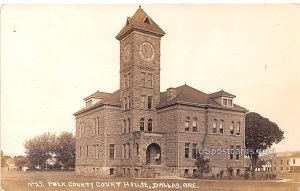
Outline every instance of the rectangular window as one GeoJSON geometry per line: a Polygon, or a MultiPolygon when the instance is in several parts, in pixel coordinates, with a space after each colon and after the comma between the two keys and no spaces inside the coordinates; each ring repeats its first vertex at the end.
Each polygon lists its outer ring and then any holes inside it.
{"type": "Polygon", "coordinates": [[[295,159],[293,159],[293,164],[295,164],[295,159]]]}
{"type": "Polygon", "coordinates": [[[128,150],[128,159],[132,158],[131,157],[130,143],[129,145],[129,143],[127,144],[128,150]]]}
{"type": "Polygon", "coordinates": [[[131,80],[131,76],[129,72],[128,74],[128,87],[130,87],[131,80]]]}
{"type": "Polygon", "coordinates": [[[196,159],[196,156],[197,152],[196,154],[197,150],[197,145],[195,142],[192,147],[192,158],[195,159],[196,159]]]}
{"type": "Polygon", "coordinates": [[[145,85],[145,72],[141,72],[141,85],[145,87],[146,83],[145,85]]]}
{"type": "Polygon", "coordinates": [[[148,73],[148,87],[153,87],[153,74],[148,73]]]}
{"type": "Polygon", "coordinates": [[[100,151],[99,144],[95,145],[97,146],[97,157],[99,160],[100,156],[100,151]]]}
{"type": "Polygon", "coordinates": [[[94,118],[94,128],[95,132],[94,132],[96,136],[97,132],[97,120],[98,119],[94,118]]]}
{"type": "Polygon", "coordinates": [[[213,133],[216,134],[217,132],[217,122],[214,122],[213,125],[213,133]]]}
{"type": "Polygon", "coordinates": [[[115,144],[111,144],[109,145],[110,151],[110,159],[114,159],[115,157],[115,144]]]}
{"type": "Polygon", "coordinates": [[[152,96],[148,96],[148,109],[152,109],[152,96]]]}
{"type": "Polygon", "coordinates": [[[223,98],[223,105],[226,106],[227,106],[227,99],[223,98]]]}
{"type": "Polygon", "coordinates": [[[86,155],[87,157],[89,153],[88,150],[89,148],[87,144],[86,149],[86,155]]]}
{"type": "Polygon", "coordinates": [[[239,160],[240,158],[240,146],[236,146],[236,160],[239,160]]]}
{"type": "Polygon", "coordinates": [[[145,95],[141,95],[140,98],[140,108],[143,109],[145,108],[145,95]]]}
{"type": "Polygon", "coordinates": [[[125,159],[126,157],[126,146],[127,145],[123,144],[123,150],[122,148],[123,152],[123,156],[122,154],[123,157],[121,158],[125,159]]]}
{"type": "Polygon", "coordinates": [[[236,135],[240,135],[240,123],[238,123],[236,129],[237,133],[236,131],[236,135]]]}
{"type": "Polygon", "coordinates": [[[220,134],[223,134],[224,131],[223,127],[223,123],[222,121],[219,125],[219,130],[220,134]]]}
{"type": "Polygon", "coordinates": [[[128,109],[127,107],[128,111],[130,108],[130,96],[128,96],[127,100],[128,104],[127,102],[128,109]]]}
{"type": "Polygon", "coordinates": [[[281,166],[282,164],[282,159],[281,161],[281,166]]]}
{"type": "Polygon", "coordinates": [[[185,158],[189,158],[189,149],[190,143],[185,143],[185,158]]]}
{"type": "Polygon", "coordinates": [[[124,90],[126,87],[126,76],[125,74],[123,78],[124,84],[124,90]]]}
{"type": "Polygon", "coordinates": [[[97,153],[96,149],[96,145],[93,145],[94,153],[94,158],[97,158],[96,151],[97,153]]]}
{"type": "Polygon", "coordinates": [[[98,125],[98,134],[100,134],[100,126],[99,117],[97,117],[98,125]]]}
{"type": "Polygon", "coordinates": [[[234,146],[231,145],[230,148],[230,158],[232,161],[234,154],[234,146]]]}
{"type": "Polygon", "coordinates": [[[126,85],[127,83],[126,87],[128,88],[130,85],[129,84],[130,78],[129,73],[126,77],[126,85]]]}
{"type": "Polygon", "coordinates": [[[114,168],[110,168],[110,175],[114,175],[114,168]]]}
{"type": "Polygon", "coordinates": [[[127,100],[125,96],[123,100],[124,108],[124,112],[126,110],[127,106],[127,100]]]}
{"type": "Polygon", "coordinates": [[[79,153],[80,157],[82,154],[81,150],[82,150],[80,145],[79,149],[79,153]]]}
{"type": "Polygon", "coordinates": [[[233,102],[232,99],[228,99],[228,106],[232,107],[233,106],[233,102]]]}

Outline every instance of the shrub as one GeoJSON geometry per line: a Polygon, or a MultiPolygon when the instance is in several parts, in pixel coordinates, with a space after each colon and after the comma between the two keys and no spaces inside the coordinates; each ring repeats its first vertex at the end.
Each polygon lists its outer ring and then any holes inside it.
{"type": "Polygon", "coordinates": [[[251,175],[247,172],[245,172],[244,177],[247,181],[248,180],[250,176],[251,175]]]}

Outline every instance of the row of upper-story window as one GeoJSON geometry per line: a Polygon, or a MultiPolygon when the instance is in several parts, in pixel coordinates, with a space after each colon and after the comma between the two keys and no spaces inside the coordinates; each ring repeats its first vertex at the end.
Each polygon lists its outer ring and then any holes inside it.
{"type": "MultiPolygon", "coordinates": [[[[184,127],[185,125],[185,131],[188,132],[191,130],[193,131],[191,132],[197,132],[198,130],[198,120],[196,117],[191,120],[190,117],[186,117],[184,127]]],[[[224,121],[223,120],[219,121],[216,118],[212,124],[212,130],[213,134],[223,134],[225,131],[224,121]]],[[[234,120],[233,122],[232,120],[229,129],[229,133],[232,135],[237,134],[235,135],[240,135],[241,125],[240,121],[235,124],[234,120]]]]}
{"type": "MultiPolygon", "coordinates": [[[[89,145],[83,146],[79,146],[78,151],[78,156],[81,158],[85,155],[86,158],[90,158],[99,159],[102,157],[104,157],[104,154],[103,149],[100,148],[99,144],[94,144],[92,150],[90,150],[89,145]],[[83,150],[84,148],[85,146],[85,151],[83,150]]],[[[122,151],[122,159],[131,159],[133,154],[135,154],[131,152],[133,151],[131,150],[135,149],[135,152],[136,156],[140,155],[139,154],[139,145],[136,143],[134,148],[132,149],[131,148],[132,145],[129,143],[126,144],[123,144],[122,151]]],[[[109,144],[109,157],[110,159],[114,159],[116,158],[115,151],[115,144],[109,144]]]]}
{"type": "MultiPolygon", "coordinates": [[[[141,118],[139,122],[140,130],[141,131],[153,131],[153,121],[152,119],[148,119],[147,121],[143,118],[141,118]],[[145,122],[147,124],[147,128],[145,124],[145,122]]],[[[82,121],[80,123],[79,121],[79,126],[78,128],[77,135],[80,139],[81,138],[86,136],[86,128],[85,123],[86,122],[82,121]]],[[[132,131],[131,126],[131,122],[129,118],[123,120],[123,132],[125,133],[129,133],[132,131]]],[[[95,117],[94,120],[94,135],[100,134],[100,126],[99,117],[95,117]]]]}
{"type": "MultiPolygon", "coordinates": [[[[152,96],[140,95],[140,109],[146,109],[151,110],[153,107],[153,98],[152,96]]],[[[131,105],[130,96],[128,96],[123,98],[123,110],[125,111],[130,109],[131,107],[131,105]]]]}
{"type": "MultiPolygon", "coordinates": [[[[153,73],[145,72],[141,72],[140,77],[141,75],[141,86],[144,87],[153,88],[153,73]]],[[[128,73],[123,76],[123,85],[124,89],[128,88],[130,87],[131,79],[131,75],[132,74],[128,73]]]]}
{"type": "MultiPolygon", "coordinates": [[[[149,119],[146,121],[144,118],[141,118],[140,121],[140,131],[149,131],[149,132],[153,131],[153,120],[151,119],[149,119]],[[146,128],[145,123],[147,122],[147,128],[148,129],[144,129],[146,128]]],[[[126,120],[125,118],[123,121],[123,127],[124,131],[122,132],[126,133],[130,133],[132,131],[131,128],[131,122],[129,118],[126,120]]]]}
{"type": "MultiPolygon", "coordinates": [[[[198,144],[196,143],[185,143],[184,152],[184,157],[186,158],[190,158],[190,148],[192,151],[191,150],[192,155],[192,159],[196,159],[198,150],[197,147],[198,144]]],[[[234,159],[239,161],[241,153],[241,147],[239,145],[233,146],[235,145],[231,145],[229,151],[229,157],[232,161],[234,159]],[[235,158],[234,156],[235,154],[235,158]]],[[[224,154],[223,152],[219,154],[224,154]]]]}

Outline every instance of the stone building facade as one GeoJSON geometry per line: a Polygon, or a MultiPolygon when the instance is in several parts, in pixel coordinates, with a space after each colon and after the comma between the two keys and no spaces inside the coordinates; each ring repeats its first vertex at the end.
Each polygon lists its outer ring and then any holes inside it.
{"type": "Polygon", "coordinates": [[[209,159],[209,171],[206,175],[213,174],[236,175],[244,173],[244,156],[235,152],[227,152],[245,148],[245,117],[246,109],[233,103],[235,96],[222,90],[211,94],[204,93],[187,85],[169,89],[164,92],[160,92],[160,42],[165,33],[140,7],[133,16],[127,18],[126,24],[116,37],[120,42],[120,89],[112,93],[97,92],[85,98],[86,106],[74,114],[76,118],[76,173],[81,175],[112,176],[150,177],[161,176],[191,176],[197,173],[195,164],[197,151],[202,151],[205,159],[209,159]]]}

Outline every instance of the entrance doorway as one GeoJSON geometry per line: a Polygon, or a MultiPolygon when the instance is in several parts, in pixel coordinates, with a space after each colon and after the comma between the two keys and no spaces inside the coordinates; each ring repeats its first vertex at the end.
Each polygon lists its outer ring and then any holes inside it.
{"type": "Polygon", "coordinates": [[[146,153],[146,163],[149,164],[156,165],[160,165],[161,163],[161,149],[159,145],[155,143],[150,144],[147,148],[146,153]]]}

